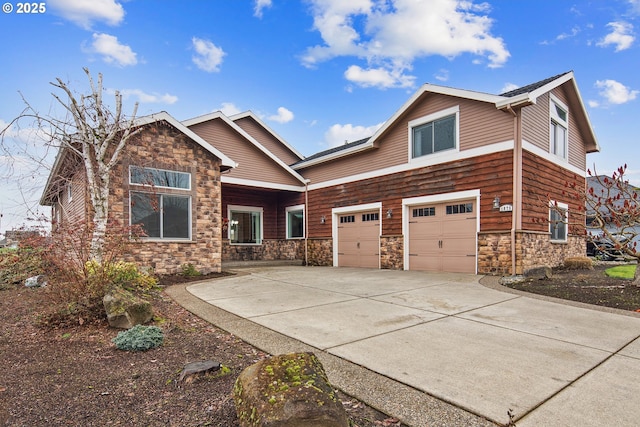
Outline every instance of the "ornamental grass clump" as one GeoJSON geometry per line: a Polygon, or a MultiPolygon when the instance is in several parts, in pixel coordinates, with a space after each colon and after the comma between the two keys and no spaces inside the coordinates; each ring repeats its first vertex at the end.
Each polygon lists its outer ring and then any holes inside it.
{"type": "Polygon", "coordinates": [[[125,331],[119,332],[117,336],[112,340],[118,349],[128,351],[146,351],[161,346],[164,338],[162,330],[155,326],[134,325],[135,326],[125,331]]]}

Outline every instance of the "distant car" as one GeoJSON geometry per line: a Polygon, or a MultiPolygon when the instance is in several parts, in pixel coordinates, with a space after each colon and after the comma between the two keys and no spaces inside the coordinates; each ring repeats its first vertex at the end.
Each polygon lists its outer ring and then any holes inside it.
{"type": "MultiPolygon", "coordinates": [[[[587,255],[590,256],[596,257],[603,260],[608,261],[614,260],[625,255],[621,248],[616,248],[616,245],[609,239],[603,236],[601,236],[587,241],[587,255]]],[[[624,236],[616,236],[617,241],[624,246],[628,243],[629,239],[624,236]]]]}

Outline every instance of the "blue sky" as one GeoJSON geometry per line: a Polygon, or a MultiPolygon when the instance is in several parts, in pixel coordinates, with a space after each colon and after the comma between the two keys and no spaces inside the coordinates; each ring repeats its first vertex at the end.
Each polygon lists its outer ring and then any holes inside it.
{"type": "MultiPolygon", "coordinates": [[[[422,83],[430,83],[496,94],[573,69],[602,152],[587,159],[600,173],[608,173],[627,162],[631,181],[640,186],[640,0],[581,1],[545,0],[515,1],[511,0],[469,1],[443,0],[224,0],[198,1],[48,0],[37,13],[18,13],[19,2],[5,0],[0,18],[1,60],[0,71],[0,130],[24,110],[22,96],[41,113],[61,117],[63,112],[50,95],[56,90],[49,84],[58,77],[83,94],[89,89],[82,67],[103,75],[108,94],[117,89],[125,95],[125,111],[132,112],[134,103],[139,101],[138,116],[165,110],[180,121],[218,110],[230,114],[250,109],[305,156],[339,144],[369,136],[409,98],[422,83]]],[[[22,225],[25,217],[49,211],[36,205],[48,171],[24,157],[13,158],[13,175],[7,176],[7,159],[0,152],[0,232],[22,225]]],[[[8,129],[12,142],[33,149],[33,133],[24,127],[8,129]]]]}

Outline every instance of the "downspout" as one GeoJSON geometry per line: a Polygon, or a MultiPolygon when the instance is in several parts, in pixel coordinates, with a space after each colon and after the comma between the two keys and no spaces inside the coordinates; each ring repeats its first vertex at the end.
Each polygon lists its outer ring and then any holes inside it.
{"type": "Polygon", "coordinates": [[[309,181],[308,178],[305,182],[305,200],[304,207],[305,205],[304,212],[304,225],[305,229],[304,234],[304,265],[308,267],[308,232],[309,228],[308,223],[308,213],[309,215],[308,206],[308,187],[309,181]]]}
{"type": "Polygon", "coordinates": [[[507,110],[512,113],[514,120],[514,137],[513,160],[513,202],[511,236],[511,259],[512,263],[511,270],[512,275],[516,275],[517,270],[516,231],[522,228],[522,159],[522,142],[521,109],[519,109],[520,115],[513,109],[511,105],[507,105],[507,110]]]}

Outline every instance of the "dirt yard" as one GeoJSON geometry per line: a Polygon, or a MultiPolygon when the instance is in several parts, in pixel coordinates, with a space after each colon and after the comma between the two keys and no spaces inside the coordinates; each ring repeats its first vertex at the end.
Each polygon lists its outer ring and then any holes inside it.
{"type": "MultiPolygon", "coordinates": [[[[155,324],[163,329],[165,336],[164,346],[145,352],[127,352],[118,350],[111,341],[119,332],[108,327],[106,320],[82,325],[48,327],[40,326],[38,320],[45,307],[41,289],[8,287],[0,290],[0,360],[3,370],[0,380],[0,426],[238,426],[231,390],[236,378],[244,368],[267,355],[229,334],[214,327],[183,309],[162,293],[158,294],[154,303],[157,315],[155,324]],[[189,384],[178,383],[178,376],[186,363],[210,359],[231,369],[226,375],[210,374],[189,384]]],[[[339,394],[344,406],[354,426],[402,426],[399,422],[344,394],[339,394]]],[[[165,284],[177,282],[165,279],[165,284]]]]}

